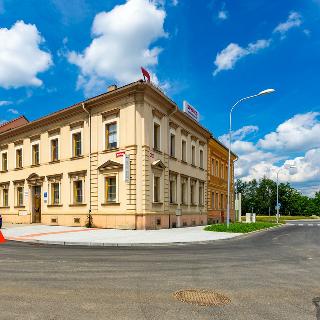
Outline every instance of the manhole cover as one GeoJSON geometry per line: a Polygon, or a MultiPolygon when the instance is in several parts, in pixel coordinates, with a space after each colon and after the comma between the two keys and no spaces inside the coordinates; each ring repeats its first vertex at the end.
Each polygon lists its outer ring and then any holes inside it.
{"type": "Polygon", "coordinates": [[[229,304],[231,301],[231,299],[224,295],[210,290],[198,289],[184,289],[186,290],[181,290],[177,291],[173,294],[174,298],[182,302],[193,304],[196,304],[202,306],[217,306],[229,304]]]}

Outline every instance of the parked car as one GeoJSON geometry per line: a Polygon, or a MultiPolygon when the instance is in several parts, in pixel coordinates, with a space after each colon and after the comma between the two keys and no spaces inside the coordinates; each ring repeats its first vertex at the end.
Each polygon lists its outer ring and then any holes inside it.
{"type": "Polygon", "coordinates": [[[2,217],[0,213],[0,230],[2,227],[2,217]]]}

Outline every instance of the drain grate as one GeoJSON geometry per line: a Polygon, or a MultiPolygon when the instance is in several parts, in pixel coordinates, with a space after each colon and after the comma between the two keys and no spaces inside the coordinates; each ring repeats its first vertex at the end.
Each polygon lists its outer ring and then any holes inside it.
{"type": "Polygon", "coordinates": [[[173,294],[174,298],[182,302],[193,304],[196,304],[202,306],[218,306],[225,305],[231,303],[231,299],[228,297],[224,295],[210,290],[200,289],[184,289],[186,290],[181,290],[177,291],[173,294]]]}

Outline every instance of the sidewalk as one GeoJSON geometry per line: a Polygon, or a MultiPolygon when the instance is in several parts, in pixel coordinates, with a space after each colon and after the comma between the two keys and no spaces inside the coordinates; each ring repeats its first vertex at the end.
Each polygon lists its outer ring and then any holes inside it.
{"type": "Polygon", "coordinates": [[[5,224],[1,230],[4,236],[8,240],[47,244],[70,245],[101,246],[154,246],[174,244],[182,244],[202,242],[226,239],[232,238],[241,235],[237,234],[203,231],[204,226],[156,230],[127,230],[105,229],[91,229],[80,227],[49,226],[43,225],[7,225],[5,224]]]}

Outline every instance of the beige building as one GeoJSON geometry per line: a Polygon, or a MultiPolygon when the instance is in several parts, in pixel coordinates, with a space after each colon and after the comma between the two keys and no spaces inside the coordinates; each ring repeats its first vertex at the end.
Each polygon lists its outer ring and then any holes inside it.
{"type": "Polygon", "coordinates": [[[153,85],[142,81],[139,81],[119,88],[113,86],[108,88],[108,92],[36,120],[0,133],[0,154],[1,160],[0,189],[0,209],[4,222],[25,223],[34,223],[39,222],[50,225],[82,226],[86,224],[88,214],[91,213],[94,226],[105,228],[144,229],[163,228],[207,224],[207,142],[211,135],[208,131],[181,111],[172,101],[153,85]]]}

